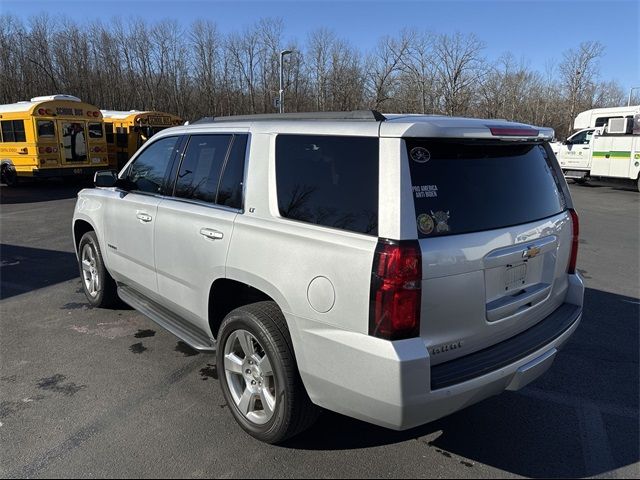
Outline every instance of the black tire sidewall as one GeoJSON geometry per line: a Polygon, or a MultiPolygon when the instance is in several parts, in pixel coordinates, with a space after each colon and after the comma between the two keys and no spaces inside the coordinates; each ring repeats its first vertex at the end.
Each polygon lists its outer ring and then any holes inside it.
{"type": "Polygon", "coordinates": [[[105,302],[105,291],[109,278],[108,273],[105,267],[100,248],[95,233],[91,231],[84,234],[78,246],[78,264],[80,272],[82,287],[86,297],[90,304],[95,307],[101,307],[105,302]],[[88,292],[85,284],[82,266],[82,251],[87,244],[94,250],[96,261],[96,268],[98,272],[101,287],[97,295],[93,298],[88,292]]]}
{"type": "Polygon", "coordinates": [[[236,420],[245,431],[256,438],[269,443],[277,442],[282,438],[290,420],[292,407],[290,403],[292,392],[288,389],[292,383],[289,378],[293,374],[292,365],[286,366],[277,349],[270,334],[253,314],[239,309],[230,313],[221,326],[216,357],[219,368],[219,380],[227,405],[236,420]],[[256,337],[267,355],[277,379],[276,404],[276,409],[270,421],[263,425],[258,425],[249,421],[237,408],[229,389],[224,368],[224,351],[227,340],[232,333],[238,330],[246,330],[256,337]]]}
{"type": "Polygon", "coordinates": [[[2,178],[4,182],[8,187],[12,187],[16,186],[18,182],[18,178],[16,170],[12,166],[8,164],[3,164],[1,170],[2,174],[2,178]]]}

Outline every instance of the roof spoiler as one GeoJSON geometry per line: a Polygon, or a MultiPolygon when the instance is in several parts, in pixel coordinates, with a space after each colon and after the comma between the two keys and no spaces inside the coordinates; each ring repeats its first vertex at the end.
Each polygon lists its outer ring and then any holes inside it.
{"type": "Polygon", "coordinates": [[[224,122],[255,121],[270,121],[293,120],[335,120],[364,121],[379,122],[387,119],[384,115],[375,110],[356,110],[358,111],[336,112],[314,112],[276,113],[249,115],[243,115],[219,117],[204,117],[191,124],[198,124],[224,122]]]}

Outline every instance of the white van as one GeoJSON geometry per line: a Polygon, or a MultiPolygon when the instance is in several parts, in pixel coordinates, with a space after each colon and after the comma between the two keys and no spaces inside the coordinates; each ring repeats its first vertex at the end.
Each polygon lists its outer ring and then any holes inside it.
{"type": "Polygon", "coordinates": [[[633,180],[640,193],[640,112],[631,117],[611,119],[606,127],[595,129],[592,145],[592,162],[589,177],[601,180],[618,179],[633,180]]]}
{"type": "Polygon", "coordinates": [[[577,183],[583,183],[591,177],[616,178],[623,178],[637,181],[640,164],[638,154],[637,139],[640,132],[638,121],[640,114],[640,106],[594,109],[579,113],[574,122],[574,128],[579,130],[563,142],[551,144],[552,149],[555,154],[566,177],[574,179],[577,183]],[[610,163],[614,157],[617,162],[610,163]]]}

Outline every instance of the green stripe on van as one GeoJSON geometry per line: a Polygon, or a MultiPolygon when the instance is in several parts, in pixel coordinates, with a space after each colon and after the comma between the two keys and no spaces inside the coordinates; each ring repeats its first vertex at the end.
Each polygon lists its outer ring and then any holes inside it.
{"type": "Polygon", "coordinates": [[[592,157],[600,157],[605,158],[608,154],[609,158],[630,158],[631,156],[631,151],[602,151],[598,152],[594,152],[592,157]]]}

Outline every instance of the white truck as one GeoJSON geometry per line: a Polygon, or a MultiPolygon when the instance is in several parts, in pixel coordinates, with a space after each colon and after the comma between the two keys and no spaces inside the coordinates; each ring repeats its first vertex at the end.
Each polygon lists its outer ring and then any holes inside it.
{"type": "Polygon", "coordinates": [[[579,130],[562,143],[557,142],[551,145],[554,152],[566,177],[574,179],[577,183],[583,183],[592,177],[601,180],[618,179],[633,180],[640,192],[639,174],[640,170],[640,105],[614,108],[594,109],[579,113],[574,122],[574,129],[579,130]]]}

